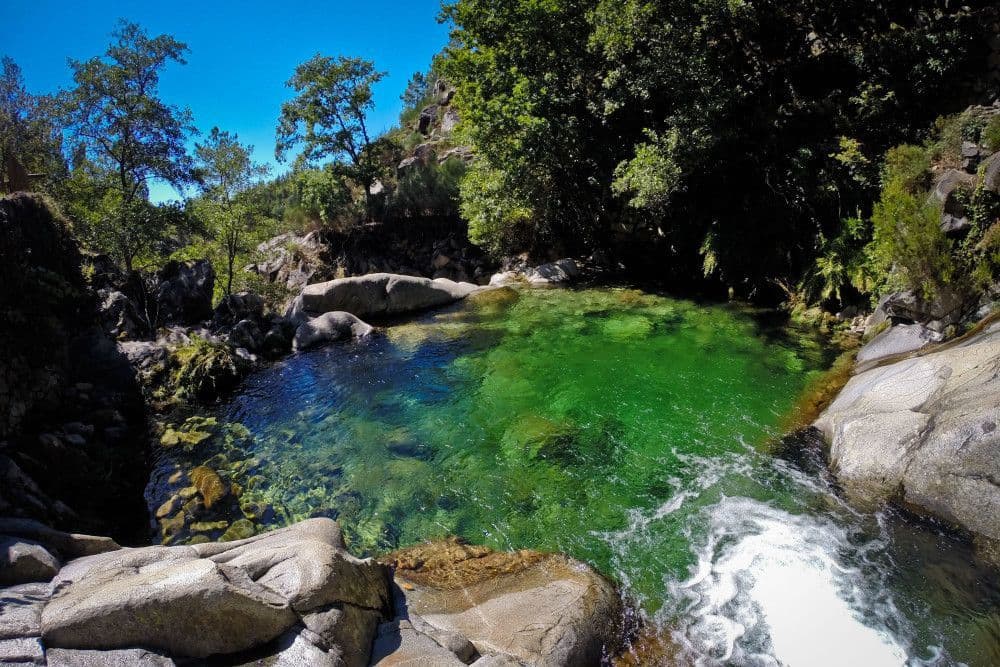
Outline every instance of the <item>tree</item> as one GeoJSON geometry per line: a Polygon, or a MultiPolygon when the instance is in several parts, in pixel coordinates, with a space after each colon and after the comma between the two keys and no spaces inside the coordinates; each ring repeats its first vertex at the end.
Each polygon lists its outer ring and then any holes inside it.
{"type": "Polygon", "coordinates": [[[35,96],[26,91],[21,70],[13,59],[5,56],[0,63],[0,188],[6,187],[8,191],[31,188],[40,178],[47,178],[50,182],[61,178],[65,172],[65,163],[61,154],[61,136],[53,119],[51,99],[44,96],[35,96]],[[35,172],[33,181],[29,181],[29,172],[35,172]]]}
{"type": "Polygon", "coordinates": [[[109,225],[106,236],[112,240],[110,249],[131,272],[134,259],[145,249],[143,226],[149,218],[143,212],[150,179],[161,179],[179,188],[189,182],[191,161],[184,148],[186,138],[194,132],[190,111],[165,104],[158,96],[158,85],[161,72],[171,62],[183,64],[187,46],[167,34],[151,38],[138,24],[121,21],[112,35],[114,40],[103,56],[84,61],[70,61],[76,87],[63,96],[62,103],[73,137],[86,156],[104,176],[100,181],[109,191],[103,200],[111,207],[111,217],[101,219],[98,224],[109,225]]]}
{"type": "Polygon", "coordinates": [[[479,158],[461,183],[462,209],[470,221],[470,234],[496,252],[548,251],[554,243],[577,252],[611,244],[622,262],[636,270],[641,262],[663,277],[664,265],[681,281],[711,267],[715,280],[747,297],[772,288],[777,279],[797,278],[816,255],[821,237],[834,237],[844,214],[869,210],[877,192],[878,159],[890,145],[917,139],[935,116],[966,106],[975,79],[985,79],[989,31],[997,3],[984,0],[956,3],[939,0],[846,0],[834,3],[811,0],[509,0],[457,0],[444,5],[455,37],[439,69],[455,88],[464,137],[479,158]]]}
{"type": "Polygon", "coordinates": [[[404,104],[404,109],[411,109],[417,107],[427,97],[431,90],[433,85],[432,76],[419,72],[415,72],[411,77],[404,92],[400,98],[404,104]]]}
{"type": "Polygon", "coordinates": [[[298,93],[293,99],[283,104],[277,130],[276,158],[283,161],[289,151],[302,146],[296,161],[303,165],[314,164],[327,157],[339,162],[346,160],[342,170],[348,178],[363,188],[365,193],[366,214],[369,220],[372,215],[372,187],[385,168],[379,159],[381,140],[372,140],[366,124],[366,115],[374,107],[372,87],[386,75],[376,70],[372,62],[364,59],[343,57],[331,58],[318,54],[296,68],[294,75],[286,84],[298,93]]]}
{"type": "Polygon", "coordinates": [[[254,163],[252,159],[253,147],[239,143],[238,136],[213,127],[207,140],[195,146],[196,177],[203,195],[199,207],[210,231],[221,244],[225,253],[227,272],[225,295],[231,295],[235,261],[240,254],[246,251],[247,242],[253,233],[260,211],[250,193],[251,186],[270,171],[267,166],[254,163]]]}

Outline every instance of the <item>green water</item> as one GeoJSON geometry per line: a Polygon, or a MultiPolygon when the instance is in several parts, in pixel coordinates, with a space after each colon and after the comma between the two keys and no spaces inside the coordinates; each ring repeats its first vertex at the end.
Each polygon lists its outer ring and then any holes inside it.
{"type": "Polygon", "coordinates": [[[329,348],[289,363],[252,384],[225,415],[248,426],[258,438],[257,453],[270,462],[268,497],[294,520],[332,509],[342,521],[356,550],[375,552],[437,536],[455,534],[496,547],[560,550],[607,565],[611,553],[592,532],[618,529],[630,509],[657,505],[669,489],[663,472],[678,469],[676,452],[721,456],[767,439],[811,372],[822,366],[822,350],[769,340],[751,319],[725,307],[708,308],[624,290],[531,291],[506,304],[507,294],[488,295],[485,302],[389,328],[386,335],[354,348],[329,348]]]}
{"type": "Polygon", "coordinates": [[[976,570],[968,553],[933,531],[902,531],[895,516],[860,514],[838,499],[822,466],[772,454],[784,418],[807,382],[831,363],[831,352],[819,341],[762,321],[737,307],[701,304],[623,289],[501,291],[486,293],[453,308],[384,329],[368,340],[299,354],[255,375],[218,414],[220,421],[240,423],[250,432],[224,451],[243,489],[241,504],[268,508],[262,524],[278,525],[317,515],[339,518],[355,553],[370,554],[453,534],[500,549],[529,548],[569,553],[608,574],[691,659],[716,664],[805,664],[795,651],[807,646],[810,664],[852,664],[838,647],[855,645],[864,664],[988,664],[1000,655],[996,587],[989,573],[976,570]],[[789,595],[801,595],[820,625],[812,636],[795,622],[789,595]],[[948,549],[944,576],[911,554],[948,549]]]}

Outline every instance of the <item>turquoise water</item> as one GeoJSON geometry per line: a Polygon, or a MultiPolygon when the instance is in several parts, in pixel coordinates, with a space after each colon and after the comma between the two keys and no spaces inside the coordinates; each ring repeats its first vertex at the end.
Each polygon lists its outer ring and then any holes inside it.
{"type": "Polygon", "coordinates": [[[453,533],[499,549],[529,548],[569,553],[611,576],[671,642],[674,660],[715,664],[989,664],[1000,659],[996,582],[972,565],[967,548],[934,531],[916,528],[888,514],[861,514],[841,502],[817,461],[774,451],[784,418],[807,383],[830,364],[831,354],[822,342],[763,322],[737,307],[698,304],[625,289],[499,291],[483,294],[451,309],[386,328],[367,340],[296,355],[253,376],[217,416],[249,430],[227,446],[225,461],[241,488],[240,505],[256,507],[257,529],[314,516],[338,517],[356,554],[371,554],[453,533]]]}

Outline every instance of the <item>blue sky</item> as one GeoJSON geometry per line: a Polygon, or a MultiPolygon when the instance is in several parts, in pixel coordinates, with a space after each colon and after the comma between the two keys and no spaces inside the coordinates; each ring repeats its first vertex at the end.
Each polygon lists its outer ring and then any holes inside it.
{"type": "MultiPolygon", "coordinates": [[[[394,125],[401,109],[400,96],[412,72],[426,69],[433,55],[447,42],[448,27],[437,22],[441,0],[366,0],[362,2],[189,1],[153,2],[58,2],[46,0],[1,1],[4,27],[0,55],[10,55],[21,66],[28,89],[37,94],[71,86],[72,81],[66,58],[85,59],[104,53],[118,17],[138,22],[151,34],[169,33],[190,47],[186,65],[171,65],[161,77],[161,95],[167,103],[191,108],[197,127],[205,133],[213,126],[238,133],[241,141],[253,145],[257,161],[273,164],[274,132],[281,103],[292,95],[284,84],[298,64],[316,53],[359,56],[370,59],[389,75],[376,87],[372,126],[382,131],[394,125]]],[[[151,194],[157,202],[177,196],[166,184],[154,184],[151,194]]]]}

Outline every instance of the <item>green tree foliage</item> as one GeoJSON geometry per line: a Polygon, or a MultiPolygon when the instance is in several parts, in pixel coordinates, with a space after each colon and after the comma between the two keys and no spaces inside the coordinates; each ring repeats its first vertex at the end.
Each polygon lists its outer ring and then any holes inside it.
{"type": "Polygon", "coordinates": [[[520,250],[509,243],[543,246],[563,237],[590,241],[605,211],[614,162],[616,137],[603,122],[600,57],[587,45],[592,29],[588,16],[595,3],[578,0],[515,0],[501,4],[487,0],[462,0],[444,7],[445,15],[458,27],[440,65],[444,77],[457,88],[455,99],[464,128],[458,140],[472,144],[481,163],[472,167],[462,187],[463,213],[469,219],[470,235],[495,250],[520,250]]]}
{"type": "Polygon", "coordinates": [[[982,131],[982,143],[989,151],[993,152],[1000,151],[1000,114],[992,117],[982,131]]]}
{"type": "Polygon", "coordinates": [[[371,137],[366,122],[366,117],[373,107],[372,86],[384,78],[384,73],[376,70],[373,63],[364,59],[343,57],[334,58],[317,55],[297,67],[293,76],[286,84],[297,93],[293,99],[283,104],[277,130],[276,158],[283,160],[290,150],[301,149],[296,161],[302,166],[314,164],[329,157],[341,164],[342,173],[364,189],[367,215],[372,215],[372,187],[385,170],[385,163],[380,160],[384,142],[371,137]]]}
{"type": "Polygon", "coordinates": [[[425,74],[421,72],[416,72],[411,77],[404,92],[400,98],[404,104],[404,110],[417,108],[422,103],[423,103],[433,89],[434,82],[432,74],[425,74]]]}
{"type": "Polygon", "coordinates": [[[211,237],[223,249],[226,271],[225,295],[230,295],[232,291],[235,263],[238,257],[249,250],[249,243],[256,238],[255,234],[261,215],[260,208],[250,192],[251,186],[270,171],[266,165],[255,164],[252,160],[252,146],[241,144],[236,134],[231,134],[214,127],[205,142],[196,144],[195,151],[196,176],[203,196],[195,205],[211,237]]]}
{"type": "Polygon", "coordinates": [[[191,163],[183,144],[193,130],[190,111],[167,105],[157,96],[160,73],[171,62],[183,63],[187,47],[167,34],[151,38],[139,25],[122,21],[113,34],[114,41],[103,56],[84,61],[70,60],[75,86],[61,100],[72,136],[79,149],[77,163],[88,161],[93,173],[92,188],[102,192],[99,205],[89,217],[92,225],[99,227],[91,236],[130,270],[135,259],[148,245],[150,226],[156,224],[153,207],[148,204],[148,182],[152,179],[161,179],[179,187],[189,181],[191,163]]]}
{"type": "Polygon", "coordinates": [[[21,70],[15,61],[7,56],[0,59],[0,192],[7,184],[8,190],[13,190],[19,175],[23,178],[29,173],[34,175],[29,184],[36,189],[43,181],[51,191],[53,184],[65,176],[66,165],[61,152],[62,139],[55,116],[51,97],[34,96],[26,90],[21,70]]]}
{"type": "Polygon", "coordinates": [[[887,277],[889,288],[911,289],[931,300],[951,282],[955,274],[951,243],[940,229],[941,212],[938,206],[928,201],[926,197],[910,193],[901,179],[889,179],[872,214],[874,237],[867,250],[877,274],[887,277]]]}
{"type": "Polygon", "coordinates": [[[388,202],[388,219],[430,217],[457,217],[459,213],[459,184],[466,171],[466,165],[460,160],[453,157],[440,164],[435,161],[410,167],[400,176],[388,202]]]}
{"type": "Polygon", "coordinates": [[[944,105],[965,105],[965,85],[981,73],[986,64],[982,14],[991,4],[980,0],[962,5],[938,0],[849,0],[845,2],[718,0],[511,0],[457,0],[444,9],[457,28],[441,69],[457,88],[464,135],[483,163],[470,171],[461,192],[473,235],[492,247],[510,252],[512,242],[542,247],[557,241],[589,247],[611,243],[667,264],[679,275],[695,273],[710,247],[715,275],[748,295],[780,278],[800,276],[820,250],[820,239],[838,236],[844,211],[866,210],[878,192],[878,158],[891,146],[917,137],[944,105]]]}

